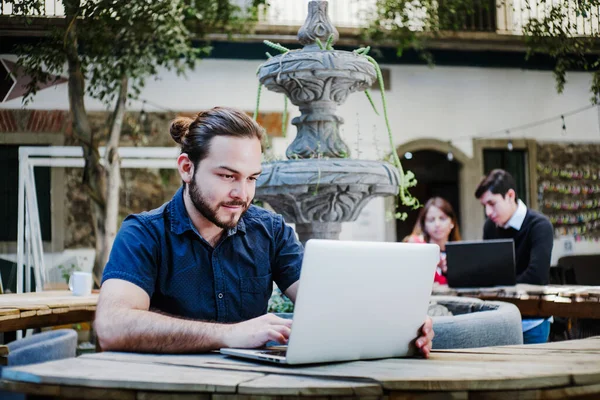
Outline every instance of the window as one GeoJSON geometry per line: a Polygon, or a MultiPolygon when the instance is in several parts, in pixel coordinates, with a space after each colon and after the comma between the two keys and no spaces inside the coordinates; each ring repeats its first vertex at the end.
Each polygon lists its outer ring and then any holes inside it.
{"type": "Polygon", "coordinates": [[[511,151],[499,149],[484,149],[483,153],[484,167],[484,173],[487,175],[492,169],[500,168],[509,172],[514,178],[516,182],[517,195],[522,199],[524,203],[529,204],[528,178],[527,171],[528,169],[527,152],[523,150],[515,150],[511,151]]]}
{"type": "MultiPolygon", "coordinates": [[[[18,153],[19,145],[0,145],[0,189],[0,221],[4,221],[0,230],[0,241],[6,241],[13,242],[17,241],[18,207],[18,184],[19,174],[18,153]]],[[[47,241],[51,241],[51,198],[50,194],[51,182],[51,175],[49,167],[35,167],[35,181],[42,235],[42,240],[47,241]]]]}

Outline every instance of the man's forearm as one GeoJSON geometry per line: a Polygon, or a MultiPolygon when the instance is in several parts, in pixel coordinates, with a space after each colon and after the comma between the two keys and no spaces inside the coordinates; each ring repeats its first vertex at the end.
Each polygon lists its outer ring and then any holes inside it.
{"type": "Polygon", "coordinates": [[[220,324],[181,319],[145,310],[140,310],[121,308],[111,308],[96,317],[95,327],[100,346],[103,350],[166,353],[204,352],[224,347],[223,337],[231,326],[220,324]]]}

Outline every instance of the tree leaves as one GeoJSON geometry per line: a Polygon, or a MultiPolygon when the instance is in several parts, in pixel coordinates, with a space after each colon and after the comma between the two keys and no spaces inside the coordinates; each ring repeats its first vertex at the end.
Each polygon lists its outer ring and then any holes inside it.
{"type": "MultiPolygon", "coordinates": [[[[600,82],[598,57],[594,51],[600,35],[598,23],[598,10],[600,6],[600,0],[523,0],[522,9],[512,9],[516,13],[520,13],[525,21],[523,28],[523,38],[527,48],[526,59],[530,59],[535,53],[548,54],[554,61],[553,71],[555,78],[557,92],[562,92],[567,80],[567,70],[584,70],[592,72],[593,80],[590,89],[592,93],[591,102],[596,103],[600,96],[600,82]]],[[[513,2],[477,0],[377,0],[376,9],[370,17],[372,22],[365,32],[366,36],[373,41],[394,44],[397,50],[397,56],[401,57],[407,49],[415,49],[421,58],[431,65],[434,63],[433,56],[427,49],[429,39],[439,37],[443,31],[457,31],[472,30],[473,16],[491,14],[493,6],[510,8],[513,2]]]]}
{"type": "MultiPolygon", "coordinates": [[[[560,94],[563,90],[567,80],[566,76],[569,70],[586,70],[592,72],[592,83],[590,89],[592,94],[591,103],[597,103],[600,92],[598,62],[598,56],[593,51],[599,37],[598,26],[589,30],[584,36],[578,23],[584,18],[588,18],[600,5],[600,0],[582,0],[575,2],[562,2],[547,4],[543,1],[539,0],[535,3],[536,8],[545,5],[544,11],[541,16],[532,19],[522,28],[528,48],[527,55],[528,59],[536,53],[546,54],[556,61],[553,70],[556,83],[556,89],[560,94]]],[[[527,7],[532,8],[531,4],[527,1],[527,7]]]]}
{"type": "MultiPolygon", "coordinates": [[[[191,39],[202,40],[207,33],[216,31],[231,32],[247,29],[248,22],[256,19],[256,7],[265,1],[254,0],[251,10],[244,10],[227,0],[205,0],[201,1],[181,0],[131,0],[127,1],[109,0],[86,1],[72,0],[62,0],[66,13],[77,16],[77,41],[82,70],[86,78],[86,92],[107,104],[112,104],[118,92],[121,76],[128,76],[130,83],[130,98],[137,97],[149,76],[157,76],[161,70],[175,70],[179,75],[194,67],[198,59],[209,54],[211,48],[208,44],[200,45],[191,39]]],[[[50,74],[63,74],[66,57],[64,42],[67,38],[68,25],[56,27],[40,44],[20,47],[17,51],[20,56],[19,63],[33,79],[24,101],[28,103],[35,94],[39,83],[46,82],[50,74]]],[[[40,0],[10,0],[17,15],[43,15],[44,2],[40,0]]]]}

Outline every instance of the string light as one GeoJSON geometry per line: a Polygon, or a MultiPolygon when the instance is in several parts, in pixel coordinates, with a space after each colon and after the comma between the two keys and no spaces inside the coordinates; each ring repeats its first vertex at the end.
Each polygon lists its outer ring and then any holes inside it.
{"type": "MultiPolygon", "coordinates": [[[[564,122],[566,117],[574,115],[599,106],[592,104],[590,105],[555,116],[521,125],[511,127],[498,130],[473,134],[475,135],[453,136],[452,140],[456,142],[461,140],[482,138],[496,136],[504,134],[508,131],[514,134],[516,132],[525,130],[547,124],[561,119],[563,123],[563,134],[566,134],[566,126],[564,122]]],[[[600,114],[599,116],[599,126],[600,124],[600,114]]]]}
{"type": "Polygon", "coordinates": [[[152,107],[160,110],[163,111],[171,113],[176,113],[176,111],[167,107],[161,105],[149,100],[138,97],[134,100],[141,101],[142,105],[141,110],[145,112],[147,117],[148,113],[144,111],[144,107],[146,104],[152,106],[152,107]]]}
{"type": "Polygon", "coordinates": [[[509,131],[507,128],[506,133],[509,138],[508,142],[507,143],[507,147],[508,151],[513,151],[514,146],[513,145],[512,140],[510,138],[510,129],[509,131]]]}
{"type": "Polygon", "coordinates": [[[141,109],[139,116],[139,120],[142,125],[146,120],[147,118],[147,115],[144,109],[146,102],[146,100],[143,100],[142,106],[141,109]]]}
{"type": "Polygon", "coordinates": [[[405,152],[404,157],[405,159],[409,160],[413,158],[413,154],[410,152],[405,152]]]}
{"type": "Polygon", "coordinates": [[[564,115],[561,115],[562,123],[562,135],[565,136],[567,132],[566,131],[566,125],[564,117],[564,115]]]}
{"type": "Polygon", "coordinates": [[[448,141],[448,145],[449,149],[447,154],[447,158],[449,162],[452,162],[454,158],[454,156],[451,150],[451,141],[448,141]]]}

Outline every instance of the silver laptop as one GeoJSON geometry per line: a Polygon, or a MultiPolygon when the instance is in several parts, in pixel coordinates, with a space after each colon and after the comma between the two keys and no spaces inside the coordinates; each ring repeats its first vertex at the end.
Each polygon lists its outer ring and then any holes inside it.
{"type": "Polygon", "coordinates": [[[285,364],[301,364],[408,356],[415,353],[414,342],[426,317],[436,266],[439,260],[439,246],[431,244],[339,241],[310,239],[306,244],[294,314],[291,334],[287,346],[258,349],[242,349],[224,348],[220,350],[223,354],[285,364]]]}

